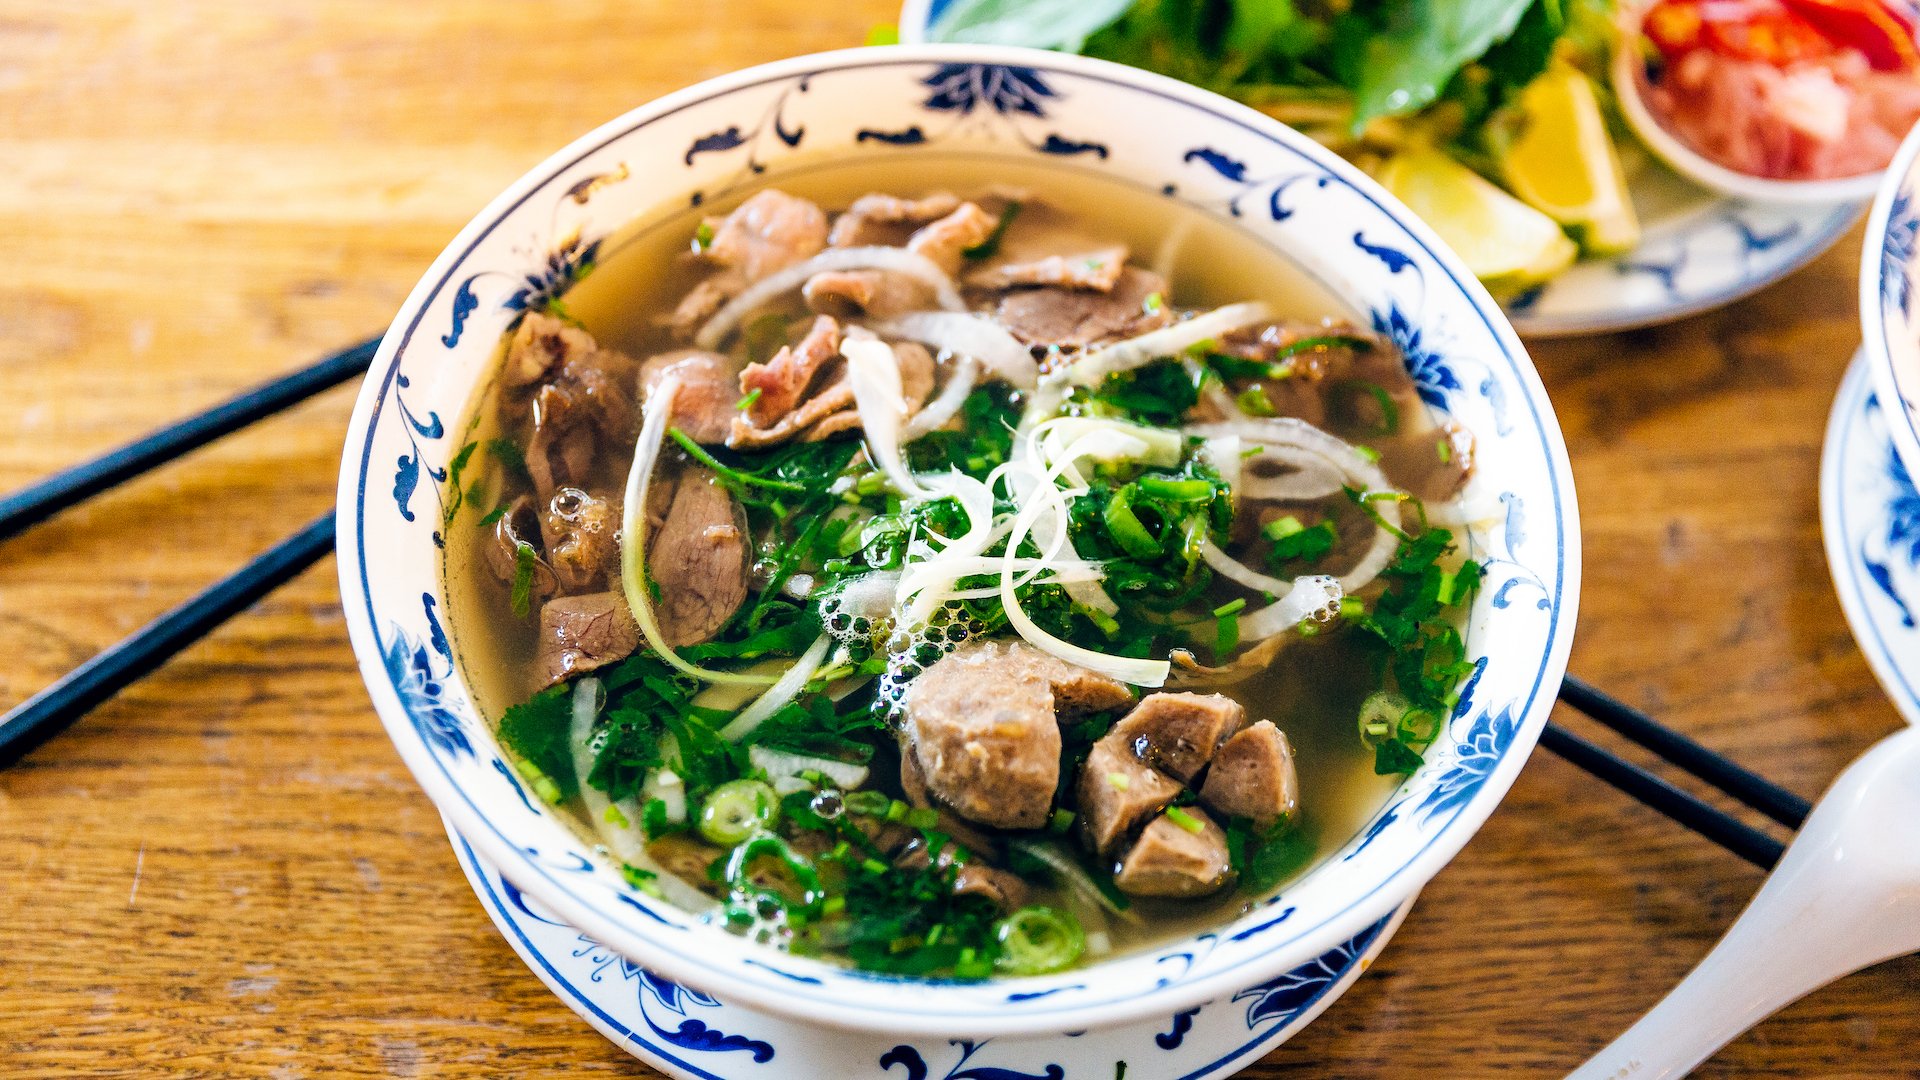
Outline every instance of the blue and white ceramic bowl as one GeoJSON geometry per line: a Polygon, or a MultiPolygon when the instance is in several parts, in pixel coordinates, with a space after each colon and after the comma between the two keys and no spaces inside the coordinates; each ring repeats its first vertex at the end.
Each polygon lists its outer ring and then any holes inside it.
{"type": "Polygon", "coordinates": [[[1920,468],[1920,164],[1920,126],[1906,137],[1887,171],[1868,217],[1859,278],[1863,350],[1894,446],[1909,469],[1920,468]]]}
{"type": "Polygon", "coordinates": [[[380,717],[426,792],[482,857],[550,912],[661,976],[740,1005],[831,1026],[917,1035],[985,1037],[1092,1029],[1173,1014],[1283,974],[1351,940],[1407,900],[1460,849],[1508,789],[1543,727],[1563,672],[1578,599],[1579,539],[1571,475],[1557,423],[1531,363],[1499,309],[1426,228],[1370,181],[1311,142],[1251,111],[1184,84],[1081,58],[1007,48],[916,47],[856,50],[803,57],[722,77],[642,107],[582,138],[517,182],[458,235],[405,304],[380,350],[356,407],[341,473],[338,538],[343,598],[353,643],[380,717]],[[1062,975],[972,984],[877,977],[755,946],[638,893],[518,782],[474,705],[447,622],[441,530],[445,479],[473,393],[490,376],[498,340],[532,301],[563,291],[589,267],[619,258],[620,240],[667,212],[824,162],[889,162],[905,155],[991,157],[1098,173],[1237,222],[1401,346],[1430,407],[1454,414],[1479,440],[1470,543],[1489,575],[1469,621],[1468,651],[1478,666],[1425,765],[1326,863],[1231,925],[1062,975]]]}

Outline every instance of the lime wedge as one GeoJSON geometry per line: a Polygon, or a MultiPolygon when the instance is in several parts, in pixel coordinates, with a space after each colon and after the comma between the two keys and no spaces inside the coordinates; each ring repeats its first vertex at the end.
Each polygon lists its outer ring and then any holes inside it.
{"type": "Polygon", "coordinates": [[[1498,294],[1515,292],[1548,279],[1573,263],[1578,249],[1554,220],[1525,204],[1437,149],[1422,147],[1396,153],[1379,169],[1378,180],[1441,236],[1490,290],[1498,294]]]}
{"type": "Polygon", "coordinates": [[[1627,189],[1623,170],[1602,114],[1594,87],[1584,73],[1558,62],[1520,92],[1514,111],[1491,129],[1493,146],[1505,181],[1513,193],[1563,226],[1589,255],[1610,255],[1630,250],[1639,242],[1640,228],[1627,189]]]}

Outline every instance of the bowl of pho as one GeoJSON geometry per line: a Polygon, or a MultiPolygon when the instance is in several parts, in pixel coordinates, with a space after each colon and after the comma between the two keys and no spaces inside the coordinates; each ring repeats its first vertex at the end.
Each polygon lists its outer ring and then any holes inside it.
{"type": "Polygon", "coordinates": [[[1565,445],[1532,365],[1495,303],[1422,224],[1363,175],[1294,131],[1203,90],[1096,60],[1020,49],[922,45],[811,55],[719,78],[641,107],[564,148],[484,209],[430,269],[393,324],[359,398],[340,478],[339,552],[349,629],[376,707],[409,768],[454,826],[519,889],[634,962],[734,1003],[846,1028],[973,1037],[1077,1031],[1170,1014],[1269,981],[1378,923],[1436,873],[1489,815],[1530,753],[1563,673],[1577,603],[1580,537],[1565,445]]]}

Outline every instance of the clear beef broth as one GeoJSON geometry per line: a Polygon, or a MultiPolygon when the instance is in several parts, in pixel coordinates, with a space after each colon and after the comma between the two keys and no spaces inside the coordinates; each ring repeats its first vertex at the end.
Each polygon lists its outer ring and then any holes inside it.
{"type": "MultiPolygon", "coordinates": [[[[1032,193],[1003,235],[1004,258],[1121,242],[1131,251],[1131,265],[1166,270],[1167,288],[1155,301],[1179,312],[1201,312],[1252,299],[1269,305],[1271,325],[1311,324],[1307,336],[1329,320],[1351,319],[1352,311],[1280,255],[1222,220],[1103,177],[971,160],[922,158],[885,167],[828,167],[782,175],[777,188],[837,212],[872,190],[911,196],[936,191],[973,193],[1023,188],[1032,193]]],[[[1393,687],[1390,658],[1374,636],[1338,617],[1287,645],[1261,671],[1232,684],[1195,686],[1196,693],[1222,693],[1244,708],[1246,722],[1270,720],[1290,741],[1297,782],[1297,807],[1284,824],[1261,835],[1287,850],[1273,859],[1264,894],[1305,872],[1356,832],[1398,782],[1398,775],[1375,775],[1377,751],[1355,732],[1364,707],[1393,687]]],[[[1015,853],[1006,836],[1037,837],[1075,854],[1094,879],[1113,872],[1118,856],[1083,852],[1074,824],[1058,829],[1060,813],[1076,806],[1072,769],[1087,750],[1069,735],[1052,820],[1040,829],[1005,832],[954,816],[951,805],[902,783],[899,752],[889,734],[869,738],[877,747],[860,791],[874,791],[887,806],[943,807],[936,833],[977,835],[988,853],[971,853],[975,864],[1005,867],[1024,879],[1018,910],[997,909],[998,928],[1029,907],[1076,914],[1097,942],[1092,949],[1075,949],[1070,963],[1099,959],[1102,944],[1123,952],[1221,923],[1263,896],[1232,885],[1196,898],[1132,897],[1125,915],[1103,914],[1081,887],[1015,853]]],[[[1216,380],[1225,397],[1241,403],[1261,393],[1278,416],[1299,415],[1376,456],[1391,481],[1431,500],[1452,495],[1448,481],[1464,468],[1471,441],[1455,431],[1429,428],[1410,381],[1374,377],[1398,372],[1398,357],[1379,342],[1367,356],[1335,357],[1348,381],[1382,387],[1315,395],[1302,362],[1323,362],[1330,353],[1318,349],[1281,361],[1262,378],[1228,365],[1216,380]]],[[[482,516],[527,484],[507,465],[476,460],[475,471],[484,476],[481,502],[448,529],[446,564],[450,613],[460,662],[484,714],[501,718],[548,682],[539,660],[543,631],[537,599],[524,618],[510,613],[515,587],[496,570],[497,524],[481,524],[482,516]]],[[[602,245],[602,262],[566,292],[561,310],[601,347],[641,359],[687,345],[659,322],[707,272],[687,252],[703,218],[730,211],[748,192],[727,201],[650,220],[602,245]]],[[[1011,953],[1036,954],[1031,927],[970,931],[982,949],[1002,959],[983,964],[969,952],[945,953],[923,971],[838,946],[839,938],[826,932],[839,913],[808,908],[796,915],[777,897],[806,895],[779,858],[757,854],[746,871],[751,891],[738,895],[709,881],[705,864],[727,860],[728,849],[683,826],[649,847],[653,871],[681,869],[693,885],[729,901],[714,917],[770,942],[886,970],[971,977],[1048,969],[1004,960],[1011,953]],[[739,895],[757,898],[760,910],[742,916],[739,895]]],[[[1292,570],[1339,575],[1364,557],[1373,523],[1368,511],[1342,495],[1242,506],[1222,538],[1237,553],[1262,551],[1270,534],[1313,529],[1330,520],[1338,532],[1317,564],[1300,563],[1292,570]]],[[[1159,655],[1175,644],[1189,649],[1196,665],[1223,664],[1252,647],[1243,645],[1216,656],[1222,635],[1214,610],[1244,600],[1250,614],[1265,600],[1241,585],[1216,577],[1168,619],[1198,627],[1165,635],[1159,655]]],[[[525,408],[502,408],[517,391],[504,376],[484,391],[473,407],[468,436],[483,445],[493,438],[527,442],[525,408]]],[[[590,469],[594,492],[613,493],[633,461],[632,437],[599,449],[590,469]]],[[[566,801],[572,823],[593,843],[606,845],[612,812],[592,814],[577,796],[566,801]]],[[[784,342],[798,348],[810,315],[796,293],[767,307],[793,319],[784,342]]],[[[832,859],[818,837],[796,832],[783,816],[789,850],[797,859],[832,859]]],[[[1202,773],[1166,814],[1177,823],[1207,812],[1193,794],[1207,774],[1202,773]]],[[[924,875],[944,873],[909,846],[886,860],[924,875]]],[[[735,712],[752,695],[709,689],[700,700],[735,712]]],[[[1082,734],[1125,716],[1124,707],[1077,718],[1082,734]]],[[[671,442],[662,469],[693,469],[671,442]]],[[[937,351],[936,381],[953,377],[954,359],[937,351]]],[[[1356,594],[1361,604],[1377,605],[1382,586],[1377,581],[1356,594]]],[[[761,574],[778,545],[762,544],[752,558],[761,574]]],[[[1201,401],[1190,416],[1219,422],[1201,401]]],[[[617,681],[618,664],[590,674],[617,681]]],[[[1458,568],[1460,558],[1450,552],[1435,564],[1458,568]]],[[[1042,924],[1041,945],[1060,936],[1042,924]]],[[[622,805],[653,813],[635,796],[622,805]]],[[[640,887],[654,887],[644,871],[634,876],[640,887]]],[[[1250,563],[1263,573],[1274,569],[1250,555],[1250,563]]],[[[549,703],[557,725],[565,706],[549,703]]],[[[636,398],[633,423],[637,431],[642,411],[636,398]]],[[[750,538],[757,520],[756,511],[747,514],[750,538]]],[[[898,244],[913,230],[902,228],[891,242],[898,244]]],[[[524,755],[502,734],[517,762],[524,755]]],[[[1163,540],[1170,523],[1154,522],[1163,540]]],[[[926,825],[934,808],[914,819],[926,825]]],[[[995,638],[1016,636],[1003,626],[995,638]]],[[[1095,882],[1112,894],[1111,880],[1095,882]]],[[[609,571],[612,593],[621,590],[609,571]]]]}

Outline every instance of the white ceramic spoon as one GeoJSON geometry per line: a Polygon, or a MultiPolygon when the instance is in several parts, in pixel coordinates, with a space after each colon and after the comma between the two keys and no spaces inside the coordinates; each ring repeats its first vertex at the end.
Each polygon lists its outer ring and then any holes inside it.
{"type": "Polygon", "coordinates": [[[1767,881],[1728,932],[1695,970],[1634,1026],[1569,1076],[1569,1080],[1656,1080],[1683,1075],[1753,1024],[1802,996],[1842,976],[1887,959],[1920,950],[1920,726],[1886,737],[1842,773],[1818,804],[1767,881]]]}

